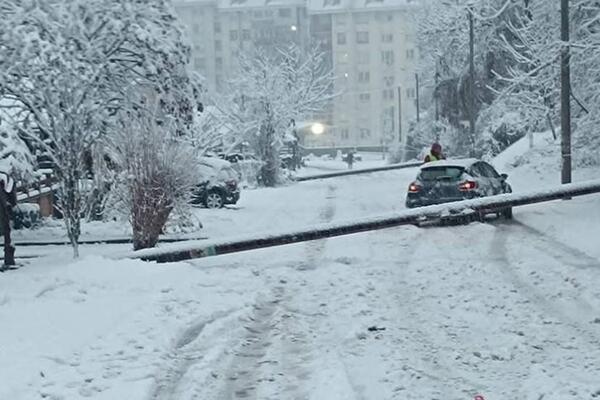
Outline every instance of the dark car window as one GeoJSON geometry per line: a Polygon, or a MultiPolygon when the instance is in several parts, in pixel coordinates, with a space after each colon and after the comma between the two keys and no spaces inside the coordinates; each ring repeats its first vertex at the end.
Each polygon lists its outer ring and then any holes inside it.
{"type": "Polygon", "coordinates": [[[435,167],[422,169],[419,178],[423,181],[432,181],[440,179],[445,178],[456,180],[460,178],[464,170],[464,168],[456,166],[448,166],[446,167],[435,167]]]}
{"type": "Polygon", "coordinates": [[[475,165],[470,166],[467,171],[468,174],[474,177],[479,177],[483,176],[483,170],[482,172],[480,168],[479,170],[478,164],[473,164],[475,165]]]}
{"type": "Polygon", "coordinates": [[[481,163],[479,163],[479,164],[481,168],[484,172],[486,177],[495,178],[499,178],[500,176],[497,172],[490,164],[483,162],[481,163]]]}

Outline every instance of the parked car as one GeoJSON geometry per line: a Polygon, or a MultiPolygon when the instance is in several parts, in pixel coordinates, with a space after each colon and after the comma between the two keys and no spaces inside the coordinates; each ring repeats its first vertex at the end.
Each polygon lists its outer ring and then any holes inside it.
{"type": "Polygon", "coordinates": [[[215,157],[203,157],[200,161],[199,170],[202,181],[194,189],[192,195],[192,204],[202,205],[208,208],[221,208],[225,205],[230,204],[236,204],[240,197],[239,181],[240,179],[239,174],[234,170],[229,162],[215,157]]]}
{"type": "MultiPolygon", "coordinates": [[[[406,206],[410,208],[496,195],[513,192],[507,180],[507,174],[499,174],[489,163],[476,159],[462,159],[460,160],[446,160],[431,162],[422,165],[415,181],[409,185],[406,200],[406,206]]],[[[512,207],[501,210],[498,214],[508,219],[512,218],[512,207]]]]}

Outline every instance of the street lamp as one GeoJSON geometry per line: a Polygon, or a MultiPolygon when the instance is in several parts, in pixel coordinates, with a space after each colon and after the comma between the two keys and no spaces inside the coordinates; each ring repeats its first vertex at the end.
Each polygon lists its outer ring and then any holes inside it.
{"type": "Polygon", "coordinates": [[[294,32],[296,32],[298,29],[299,28],[295,25],[291,25],[290,30],[294,32]]]}
{"type": "Polygon", "coordinates": [[[323,124],[319,123],[313,123],[311,127],[311,132],[315,135],[319,135],[323,134],[325,130],[325,126],[323,124]]]}

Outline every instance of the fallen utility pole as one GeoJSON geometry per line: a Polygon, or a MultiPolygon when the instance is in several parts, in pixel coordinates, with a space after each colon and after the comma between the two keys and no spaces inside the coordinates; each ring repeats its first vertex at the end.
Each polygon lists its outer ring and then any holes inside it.
{"type": "Polygon", "coordinates": [[[321,174],[313,175],[309,176],[297,177],[294,180],[299,182],[313,180],[324,179],[354,175],[363,174],[393,170],[411,168],[420,166],[424,163],[419,161],[415,161],[413,162],[402,163],[396,164],[392,164],[380,167],[376,167],[350,170],[333,172],[321,174]]]}
{"type": "Polygon", "coordinates": [[[462,201],[418,208],[388,215],[352,221],[325,224],[321,224],[298,231],[278,233],[269,235],[252,236],[229,240],[183,243],[162,248],[141,250],[132,253],[126,257],[148,261],[155,261],[160,263],[172,262],[245,251],[352,234],[406,225],[416,224],[424,218],[446,216],[465,216],[471,213],[499,211],[506,208],[545,202],[595,193],[600,193],[600,179],[581,183],[570,184],[547,190],[520,194],[514,193],[462,201]]]}

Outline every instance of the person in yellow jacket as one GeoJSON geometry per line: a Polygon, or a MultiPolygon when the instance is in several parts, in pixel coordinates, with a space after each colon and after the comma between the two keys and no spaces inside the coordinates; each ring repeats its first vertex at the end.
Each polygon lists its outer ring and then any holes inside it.
{"type": "Polygon", "coordinates": [[[429,152],[425,157],[424,161],[425,163],[430,162],[437,161],[445,159],[445,157],[442,152],[442,147],[439,143],[435,142],[436,143],[433,143],[431,148],[429,152]]]}

